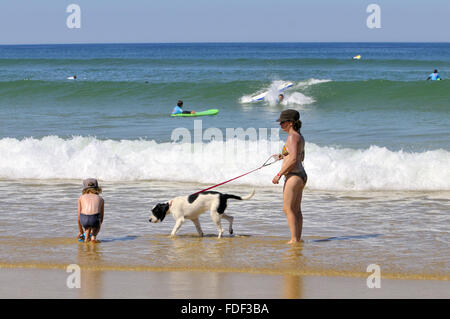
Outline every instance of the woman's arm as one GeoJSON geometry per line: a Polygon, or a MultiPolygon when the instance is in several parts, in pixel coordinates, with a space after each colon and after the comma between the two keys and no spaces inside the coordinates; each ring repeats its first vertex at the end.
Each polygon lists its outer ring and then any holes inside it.
{"type": "Polygon", "coordinates": [[[276,161],[280,160],[284,158],[284,155],[280,154],[276,154],[272,155],[272,158],[276,161]]]}
{"type": "Polygon", "coordinates": [[[283,156],[284,161],[281,169],[279,173],[273,178],[272,183],[277,184],[278,184],[279,181],[282,175],[286,174],[288,172],[296,165],[298,157],[298,146],[299,136],[297,135],[291,135],[293,136],[289,136],[286,142],[286,145],[289,151],[288,155],[283,156]]]}

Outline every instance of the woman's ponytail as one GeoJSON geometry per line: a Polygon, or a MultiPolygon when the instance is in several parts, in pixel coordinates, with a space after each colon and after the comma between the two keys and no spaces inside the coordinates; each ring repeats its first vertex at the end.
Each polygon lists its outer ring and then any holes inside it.
{"type": "Polygon", "coordinates": [[[293,121],[293,126],[294,130],[295,130],[300,133],[300,130],[302,126],[302,122],[300,120],[297,120],[293,121]]]}

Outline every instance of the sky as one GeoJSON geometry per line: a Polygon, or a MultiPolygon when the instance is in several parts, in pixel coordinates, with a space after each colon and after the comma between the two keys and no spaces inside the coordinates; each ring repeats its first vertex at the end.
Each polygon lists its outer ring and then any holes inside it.
{"type": "Polygon", "coordinates": [[[0,0],[0,44],[45,44],[68,43],[165,43],[188,42],[450,42],[450,0],[372,0],[225,0],[68,0],[0,0]],[[70,4],[78,4],[81,10],[80,16],[81,28],[68,28],[66,20],[72,14],[65,11],[70,4]],[[370,4],[377,4],[380,9],[380,28],[368,28],[366,19],[372,14],[365,11],[370,4]]]}

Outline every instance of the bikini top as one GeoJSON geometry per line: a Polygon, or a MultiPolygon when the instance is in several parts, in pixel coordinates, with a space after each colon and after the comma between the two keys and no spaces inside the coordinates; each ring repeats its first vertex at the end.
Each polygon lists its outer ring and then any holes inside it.
{"type": "Polygon", "coordinates": [[[285,144],[282,149],[281,155],[282,154],[283,156],[287,156],[289,153],[285,144]]]}
{"type": "MultiPolygon", "coordinates": [[[[281,154],[284,156],[287,156],[289,153],[288,149],[286,145],[286,143],[283,147],[281,154]]],[[[304,149],[303,151],[299,151],[298,155],[300,155],[304,154],[304,149]]]]}
{"type": "MultiPolygon", "coordinates": [[[[287,156],[289,153],[286,145],[286,143],[283,147],[281,154],[284,156],[287,156]]],[[[302,153],[300,150],[298,154],[301,154],[302,153]]]]}

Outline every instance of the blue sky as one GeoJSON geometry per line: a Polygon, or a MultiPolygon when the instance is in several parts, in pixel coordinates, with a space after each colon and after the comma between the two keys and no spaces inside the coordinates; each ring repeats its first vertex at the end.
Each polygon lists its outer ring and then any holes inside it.
{"type": "Polygon", "coordinates": [[[450,0],[445,0],[385,0],[381,1],[339,0],[164,0],[8,0],[0,0],[0,44],[105,43],[150,42],[345,42],[450,42],[450,0]],[[73,3],[81,6],[81,29],[68,29],[65,21],[69,15],[66,11],[67,6],[73,3]],[[381,9],[381,29],[369,29],[366,24],[366,19],[370,14],[365,11],[370,3],[378,4],[381,9]]]}

